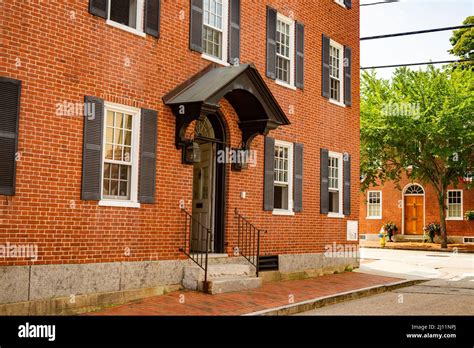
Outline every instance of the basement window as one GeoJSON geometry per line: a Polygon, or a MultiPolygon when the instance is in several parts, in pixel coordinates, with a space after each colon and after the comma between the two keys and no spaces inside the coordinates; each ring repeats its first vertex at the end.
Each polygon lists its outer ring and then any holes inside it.
{"type": "Polygon", "coordinates": [[[130,32],[144,36],[143,27],[144,0],[111,0],[109,6],[108,19],[107,24],[111,25],[130,32]]]}

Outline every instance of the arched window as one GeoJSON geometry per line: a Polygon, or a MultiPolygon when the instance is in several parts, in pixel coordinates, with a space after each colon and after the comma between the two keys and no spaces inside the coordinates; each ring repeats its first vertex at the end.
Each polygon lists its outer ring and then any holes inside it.
{"type": "Polygon", "coordinates": [[[420,185],[416,184],[412,184],[406,188],[405,193],[407,195],[422,195],[424,194],[424,190],[420,185]]]}

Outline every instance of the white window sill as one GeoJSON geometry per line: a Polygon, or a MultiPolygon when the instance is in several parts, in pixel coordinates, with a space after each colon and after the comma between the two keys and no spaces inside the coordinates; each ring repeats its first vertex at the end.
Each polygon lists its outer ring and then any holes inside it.
{"type": "Polygon", "coordinates": [[[226,66],[230,66],[230,64],[222,59],[217,58],[209,55],[205,53],[202,53],[201,57],[205,59],[221,65],[226,66]]]}
{"type": "Polygon", "coordinates": [[[339,2],[336,0],[335,1],[335,3],[344,8],[344,9],[348,9],[347,8],[344,4],[339,2]]]}
{"type": "Polygon", "coordinates": [[[460,221],[464,220],[463,217],[446,217],[446,220],[449,221],[460,221]]]}
{"type": "Polygon", "coordinates": [[[277,210],[273,210],[273,215],[282,216],[293,216],[296,214],[292,211],[285,210],[281,210],[275,209],[277,210]]]}
{"type": "Polygon", "coordinates": [[[368,220],[380,220],[383,218],[380,216],[369,216],[365,218],[368,220]]]}
{"type": "Polygon", "coordinates": [[[328,216],[330,218],[345,218],[345,215],[340,213],[328,213],[327,217],[328,216]]]}
{"type": "Polygon", "coordinates": [[[343,103],[341,103],[341,102],[330,98],[329,101],[331,103],[338,106],[346,108],[345,107],[347,106],[343,103]]]}
{"type": "Polygon", "coordinates": [[[111,20],[106,20],[106,24],[110,25],[111,26],[128,32],[139,36],[142,37],[146,37],[146,33],[119,23],[115,22],[111,20]]]}
{"type": "Polygon", "coordinates": [[[132,208],[140,208],[140,203],[128,201],[110,200],[102,200],[100,201],[99,202],[99,206],[117,207],[132,208]]]}
{"type": "Polygon", "coordinates": [[[281,81],[277,79],[275,80],[276,84],[277,84],[281,86],[289,89],[294,90],[296,91],[297,89],[296,87],[283,81],[281,81]]]}

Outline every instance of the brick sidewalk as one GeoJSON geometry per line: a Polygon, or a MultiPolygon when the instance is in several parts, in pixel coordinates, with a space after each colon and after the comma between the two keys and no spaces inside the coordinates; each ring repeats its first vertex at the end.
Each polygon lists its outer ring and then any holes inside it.
{"type": "Polygon", "coordinates": [[[289,305],[291,298],[296,303],[317,298],[379,285],[384,285],[402,280],[400,279],[352,272],[340,274],[328,275],[309,279],[266,283],[259,289],[241,292],[212,295],[185,290],[145,299],[137,302],[110,308],[97,312],[86,314],[90,315],[99,315],[120,316],[124,315],[139,316],[176,316],[233,315],[239,315],[289,305]]]}

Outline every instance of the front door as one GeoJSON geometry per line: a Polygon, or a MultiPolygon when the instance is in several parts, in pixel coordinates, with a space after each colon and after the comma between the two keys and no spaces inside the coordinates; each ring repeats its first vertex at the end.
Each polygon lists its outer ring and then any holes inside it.
{"type": "Polygon", "coordinates": [[[424,212],[424,196],[405,196],[405,234],[410,235],[419,235],[423,234],[424,212]]]}
{"type": "Polygon", "coordinates": [[[207,251],[213,252],[213,241],[214,225],[213,227],[214,218],[213,214],[214,210],[214,199],[215,191],[214,187],[215,179],[215,147],[213,143],[207,142],[199,145],[200,151],[200,161],[194,164],[193,183],[193,206],[192,213],[194,220],[200,223],[193,223],[193,231],[192,236],[191,251],[198,251],[202,252],[206,251],[206,233],[204,227],[211,230],[211,236],[207,247],[207,251]]]}

